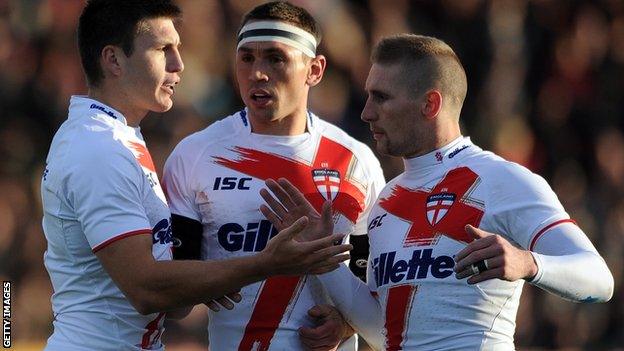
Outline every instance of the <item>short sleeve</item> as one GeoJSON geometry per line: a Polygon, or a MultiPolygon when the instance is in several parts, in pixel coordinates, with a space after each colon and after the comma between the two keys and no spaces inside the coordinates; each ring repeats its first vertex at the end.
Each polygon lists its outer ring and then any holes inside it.
{"type": "Polygon", "coordinates": [[[73,161],[65,186],[69,201],[73,209],[91,248],[95,252],[114,241],[131,235],[151,233],[151,228],[143,202],[143,191],[145,184],[145,176],[129,153],[125,154],[123,150],[113,151],[108,152],[82,153],[73,161]]]}
{"type": "Polygon", "coordinates": [[[163,174],[163,182],[170,209],[172,213],[192,219],[197,221],[201,220],[195,201],[195,196],[189,185],[191,178],[192,166],[189,165],[190,161],[184,153],[182,145],[178,145],[174,150],[165,163],[163,174]]]}
{"type": "Polygon", "coordinates": [[[493,231],[505,235],[526,249],[530,249],[539,235],[555,225],[571,221],[556,195],[544,179],[521,166],[511,163],[506,163],[496,173],[489,175],[490,181],[485,185],[489,187],[489,200],[486,204],[486,213],[491,216],[493,231]]]}

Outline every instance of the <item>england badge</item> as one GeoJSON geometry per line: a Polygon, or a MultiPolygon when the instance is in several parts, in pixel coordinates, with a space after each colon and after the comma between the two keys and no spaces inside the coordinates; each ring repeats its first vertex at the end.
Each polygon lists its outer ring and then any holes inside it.
{"type": "Polygon", "coordinates": [[[437,194],[432,194],[427,197],[426,207],[426,211],[428,222],[433,226],[440,222],[447,213],[455,201],[456,195],[451,193],[441,193],[437,194]]]}
{"type": "Polygon", "coordinates": [[[313,180],[320,194],[327,200],[333,201],[339,192],[340,186],[340,174],[337,170],[325,169],[313,169],[312,174],[313,180]]]}

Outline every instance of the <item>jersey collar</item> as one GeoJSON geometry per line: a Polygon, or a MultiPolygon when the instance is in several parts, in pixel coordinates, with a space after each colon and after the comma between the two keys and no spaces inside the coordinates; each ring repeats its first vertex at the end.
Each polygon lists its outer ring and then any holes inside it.
{"type": "Polygon", "coordinates": [[[127,122],[123,114],[109,106],[87,96],[75,95],[70,98],[69,117],[71,119],[78,118],[87,116],[102,115],[117,121],[127,126],[127,122]]]}
{"type": "Polygon", "coordinates": [[[460,136],[446,145],[427,154],[412,158],[404,158],[405,173],[417,173],[429,170],[430,168],[451,162],[456,156],[465,151],[465,150],[474,146],[469,137],[460,136]]]}
{"type": "MultiPolygon", "coordinates": [[[[241,128],[248,134],[252,134],[251,127],[248,110],[249,109],[245,108],[237,113],[236,114],[237,118],[236,118],[238,126],[241,128]]],[[[314,129],[318,123],[318,117],[311,112],[307,110],[306,132],[312,134],[314,129]]]]}

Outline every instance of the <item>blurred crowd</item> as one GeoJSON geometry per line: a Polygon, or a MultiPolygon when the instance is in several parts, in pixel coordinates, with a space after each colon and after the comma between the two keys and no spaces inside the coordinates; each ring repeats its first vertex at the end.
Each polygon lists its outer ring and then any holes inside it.
{"type": "MultiPolygon", "coordinates": [[[[463,132],[479,145],[527,167],[546,178],[573,219],[579,223],[606,260],[615,278],[615,297],[606,305],[580,305],[564,301],[527,284],[517,319],[516,343],[519,349],[624,349],[624,145],[624,0],[457,0],[427,1],[389,0],[292,0],[307,9],[320,21],[324,35],[319,52],[328,57],[328,68],[322,83],[311,91],[310,109],[372,146],[368,127],[358,118],[366,98],[363,88],[368,71],[370,48],[380,37],[404,31],[440,37],[453,47],[464,64],[469,82],[468,96],[462,114],[463,132]]],[[[46,244],[42,231],[39,186],[51,137],[65,119],[70,95],[87,93],[75,42],[75,27],[84,2],[80,0],[0,0],[0,154],[4,160],[0,166],[0,278],[13,281],[13,339],[18,342],[42,342],[51,334],[50,282],[42,262],[46,244]]],[[[179,25],[185,68],[172,111],[143,120],[142,129],[158,170],[178,140],[243,107],[233,77],[236,31],[242,14],[257,4],[258,0],[179,0],[185,16],[179,25]]],[[[165,341],[173,344],[201,347],[207,343],[205,310],[198,306],[187,319],[169,326],[165,341]]],[[[400,159],[381,158],[387,180],[403,171],[400,159]]]]}

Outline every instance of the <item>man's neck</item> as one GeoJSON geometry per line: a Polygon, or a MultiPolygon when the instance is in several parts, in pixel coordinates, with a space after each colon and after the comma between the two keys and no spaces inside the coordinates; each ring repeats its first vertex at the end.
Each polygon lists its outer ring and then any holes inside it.
{"type": "Polygon", "coordinates": [[[402,157],[407,159],[421,156],[429,153],[433,151],[444,147],[461,136],[461,131],[458,122],[451,122],[436,125],[431,132],[431,134],[421,135],[420,139],[422,143],[419,148],[412,153],[402,157]]]}
{"type": "Polygon", "coordinates": [[[134,127],[138,127],[140,123],[147,113],[147,111],[134,107],[129,102],[133,100],[128,97],[121,91],[105,87],[100,88],[89,88],[88,97],[103,103],[120,112],[126,120],[128,126],[134,127]]]}
{"type": "Polygon", "coordinates": [[[306,110],[277,119],[269,120],[265,118],[259,118],[252,115],[249,116],[251,124],[252,132],[256,134],[287,136],[301,135],[306,132],[307,126],[307,112],[306,110]]]}

